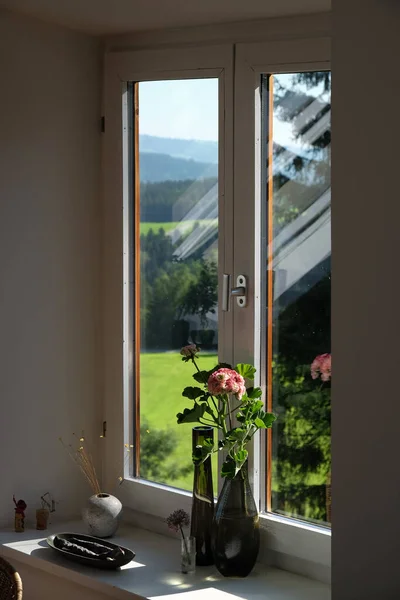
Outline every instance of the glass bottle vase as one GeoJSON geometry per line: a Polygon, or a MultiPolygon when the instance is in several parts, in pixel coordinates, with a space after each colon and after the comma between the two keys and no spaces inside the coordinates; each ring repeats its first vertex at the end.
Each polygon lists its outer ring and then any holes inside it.
{"type": "Polygon", "coordinates": [[[248,468],[247,461],[233,479],[226,478],[216,506],[213,528],[213,549],[215,565],[220,573],[227,577],[246,577],[252,570],[256,562],[260,546],[259,515],[248,477],[248,468]]]}
{"type": "MultiPolygon", "coordinates": [[[[194,470],[193,495],[191,518],[191,530],[190,534],[196,539],[196,566],[205,566],[214,564],[211,541],[214,511],[214,501],[211,457],[209,457],[200,465],[195,465],[194,470]]],[[[206,440],[213,442],[214,431],[213,427],[205,426],[195,426],[192,431],[192,439],[193,453],[197,445],[203,445],[206,440]]]]}

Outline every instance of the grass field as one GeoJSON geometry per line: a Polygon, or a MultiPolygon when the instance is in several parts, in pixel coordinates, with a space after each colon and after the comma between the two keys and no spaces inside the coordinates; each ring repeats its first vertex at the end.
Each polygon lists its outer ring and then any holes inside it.
{"type": "Polygon", "coordinates": [[[140,234],[147,235],[150,230],[152,229],[154,233],[158,233],[159,230],[162,229],[167,233],[172,230],[179,226],[183,231],[190,230],[197,221],[200,225],[208,225],[214,222],[217,227],[217,219],[203,219],[196,221],[197,220],[186,220],[175,222],[140,222],[140,234]]]}
{"type": "MultiPolygon", "coordinates": [[[[176,421],[176,414],[193,405],[191,401],[181,396],[184,387],[198,385],[193,379],[194,368],[192,364],[182,362],[179,350],[169,352],[159,353],[142,353],[140,360],[140,405],[141,423],[147,422],[149,435],[155,430],[169,430],[175,439],[175,447],[173,452],[168,453],[164,465],[192,466],[192,436],[191,432],[193,424],[178,425],[176,421]]],[[[193,482],[193,472],[191,467],[187,475],[173,480],[157,481],[175,487],[191,491],[193,482]]],[[[199,369],[209,370],[217,364],[217,354],[204,354],[199,357],[199,369]]],[[[306,476],[307,485],[321,485],[325,479],[316,473],[311,473],[306,476]]],[[[213,467],[214,492],[217,493],[218,457],[215,453],[212,458],[213,467]]],[[[279,491],[279,485],[274,477],[273,486],[273,491],[279,491]]],[[[214,434],[216,440],[216,430],[214,434]]]]}
{"type": "MultiPolygon", "coordinates": [[[[192,364],[183,362],[178,351],[162,353],[147,353],[141,354],[140,365],[140,405],[141,421],[148,421],[150,435],[152,428],[159,429],[169,429],[177,435],[177,441],[175,451],[166,459],[166,464],[178,461],[180,465],[192,465],[191,457],[192,451],[192,424],[177,425],[176,414],[193,405],[191,401],[181,396],[184,387],[198,385],[193,379],[194,368],[192,364]]],[[[191,491],[193,482],[193,476],[191,472],[188,476],[171,481],[160,482],[191,491]]],[[[200,369],[212,369],[217,362],[217,354],[203,354],[198,361],[200,369]]],[[[216,469],[218,455],[214,454],[213,461],[216,469]]],[[[214,487],[216,491],[216,480],[214,475],[214,487]]]]}

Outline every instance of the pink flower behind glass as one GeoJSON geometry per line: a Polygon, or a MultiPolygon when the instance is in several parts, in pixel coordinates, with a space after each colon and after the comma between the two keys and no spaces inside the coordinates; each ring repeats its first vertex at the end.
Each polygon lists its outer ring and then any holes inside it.
{"type": "Polygon", "coordinates": [[[181,349],[180,354],[185,357],[191,358],[196,356],[196,355],[199,350],[195,344],[192,344],[185,346],[181,349]]]}
{"type": "Polygon", "coordinates": [[[221,368],[209,375],[208,384],[208,391],[213,395],[227,394],[231,393],[236,395],[239,401],[246,392],[246,390],[244,378],[240,374],[233,370],[228,368],[221,368]]]}
{"type": "Polygon", "coordinates": [[[331,353],[327,353],[316,356],[314,360],[311,365],[311,378],[316,379],[320,377],[322,381],[326,382],[331,379],[331,353]]]}

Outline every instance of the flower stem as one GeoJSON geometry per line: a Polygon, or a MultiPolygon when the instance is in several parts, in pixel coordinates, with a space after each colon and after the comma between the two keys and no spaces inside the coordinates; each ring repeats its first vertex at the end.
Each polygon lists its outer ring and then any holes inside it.
{"type": "Polygon", "coordinates": [[[231,431],[232,429],[232,424],[231,413],[230,406],[229,395],[227,395],[227,405],[228,413],[229,425],[231,431]]]}
{"type": "MultiPolygon", "coordinates": [[[[219,414],[217,405],[213,396],[210,393],[209,397],[211,400],[214,406],[214,408],[216,412],[216,417],[214,421],[217,425],[217,427],[221,428],[220,420],[220,416],[219,414]]],[[[194,358],[192,358],[192,361],[197,371],[197,372],[201,372],[194,358]]],[[[203,380],[203,384],[207,386],[207,381],[203,380]]]]}

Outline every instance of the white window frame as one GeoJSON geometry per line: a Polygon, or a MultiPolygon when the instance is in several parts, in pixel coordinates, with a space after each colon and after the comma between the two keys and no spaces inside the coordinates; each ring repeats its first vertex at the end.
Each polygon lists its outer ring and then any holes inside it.
{"type": "MultiPolygon", "coordinates": [[[[235,275],[241,273],[249,275],[250,295],[247,310],[234,312],[234,362],[247,361],[255,365],[258,374],[262,373],[262,354],[261,335],[264,330],[262,311],[264,282],[260,279],[261,267],[261,180],[260,176],[261,158],[261,124],[260,83],[262,74],[267,74],[330,69],[330,39],[326,37],[307,39],[236,44],[235,67],[234,166],[234,238],[235,242],[234,269],[235,275]]],[[[260,517],[262,527],[268,532],[267,539],[268,548],[274,562],[281,565],[327,581],[330,576],[331,546],[331,530],[326,528],[263,511],[265,507],[265,434],[257,433],[250,456],[253,491],[261,510],[260,517]]],[[[259,379],[255,382],[263,388],[265,397],[266,382],[259,379]]]]}
{"type": "MultiPolygon", "coordinates": [[[[104,332],[104,419],[107,423],[107,437],[103,446],[103,479],[106,489],[113,490],[118,477],[123,473],[125,481],[117,492],[124,506],[147,519],[157,528],[157,522],[178,506],[190,511],[191,493],[130,477],[124,468],[124,444],[130,440],[132,418],[124,419],[124,415],[132,413],[132,348],[129,340],[130,320],[128,305],[130,278],[127,258],[129,249],[128,218],[130,193],[123,167],[126,151],[122,127],[123,106],[122,99],[127,82],[210,76],[218,76],[220,81],[220,100],[223,104],[220,114],[220,150],[219,173],[220,199],[219,236],[220,276],[224,271],[236,277],[241,272],[249,276],[250,290],[248,307],[224,313],[219,308],[219,322],[222,334],[219,338],[219,358],[227,362],[249,361],[260,367],[260,340],[254,333],[260,330],[259,306],[261,291],[258,275],[261,267],[255,258],[259,253],[260,238],[256,215],[260,208],[260,181],[255,174],[260,158],[260,118],[258,84],[262,73],[287,72],[306,70],[329,69],[329,38],[313,38],[239,44],[209,45],[180,49],[147,50],[111,52],[106,55],[104,101],[105,127],[103,150],[103,241],[103,286],[102,290],[104,332]],[[233,68],[235,54],[235,79],[233,68]]],[[[262,542],[261,559],[323,581],[330,580],[330,530],[271,514],[262,514],[262,542]]],[[[255,437],[251,457],[255,497],[263,508],[263,497],[260,473],[263,468],[263,450],[260,439],[255,437]]]]}
{"type": "MultiPolygon", "coordinates": [[[[127,82],[212,77],[219,78],[219,153],[218,176],[219,200],[218,247],[220,280],[224,272],[232,272],[233,222],[232,218],[233,158],[233,45],[225,44],[179,50],[152,50],[110,53],[106,58],[104,172],[104,288],[105,355],[105,393],[104,412],[107,425],[107,448],[103,456],[103,476],[107,489],[111,489],[118,477],[124,474],[124,484],[117,490],[126,507],[134,500],[132,506],[135,510],[161,516],[168,515],[168,507],[176,508],[177,494],[182,497],[181,506],[189,508],[191,494],[170,487],[132,478],[125,462],[123,448],[132,438],[133,408],[132,388],[133,366],[129,296],[132,285],[128,258],[130,245],[129,226],[132,202],[127,165],[128,150],[127,136],[122,133],[130,126],[124,118],[127,82]],[[113,356],[109,356],[109,347],[113,348],[113,356]]],[[[219,337],[219,359],[228,362],[232,362],[232,313],[219,310],[218,316],[221,333],[219,337]]]]}

